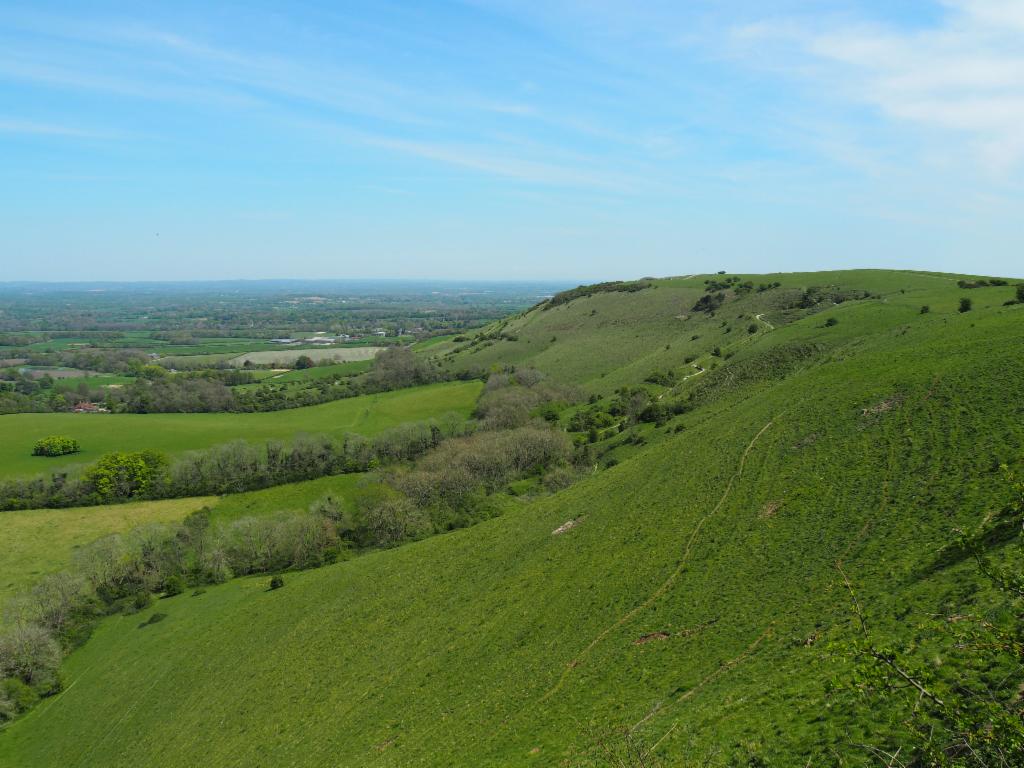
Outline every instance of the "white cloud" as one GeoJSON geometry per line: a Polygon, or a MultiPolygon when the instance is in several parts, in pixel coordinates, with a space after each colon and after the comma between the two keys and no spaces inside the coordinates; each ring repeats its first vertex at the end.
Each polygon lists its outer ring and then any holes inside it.
{"type": "Polygon", "coordinates": [[[1016,170],[1024,160],[1024,0],[948,0],[941,23],[921,30],[873,25],[813,25],[791,22],[758,24],[738,30],[736,37],[750,52],[768,43],[782,43],[786,63],[800,73],[819,80],[830,95],[841,94],[872,107],[891,120],[922,130],[940,132],[955,140],[949,149],[956,153],[958,144],[989,172],[1004,177],[1016,170]]]}

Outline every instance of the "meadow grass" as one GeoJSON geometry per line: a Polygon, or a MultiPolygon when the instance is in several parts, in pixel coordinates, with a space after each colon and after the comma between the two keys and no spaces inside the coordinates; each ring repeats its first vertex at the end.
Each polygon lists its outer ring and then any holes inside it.
{"type": "Polygon", "coordinates": [[[125,532],[140,525],[181,520],[189,513],[217,501],[216,497],[193,498],[138,502],[124,504],[63,509],[24,510],[0,513],[0,529],[3,545],[0,549],[0,603],[20,589],[29,586],[42,575],[60,570],[70,565],[76,548],[109,534],[125,532]]]}
{"type": "Polygon", "coordinates": [[[365,474],[353,473],[282,485],[256,491],[222,496],[196,497],[76,508],[24,510],[0,513],[0,531],[4,545],[0,550],[0,605],[19,590],[30,586],[41,576],[71,566],[75,549],[110,534],[123,533],[147,524],[180,522],[189,514],[205,507],[209,509],[214,524],[229,522],[243,517],[271,515],[281,512],[306,512],[311,504],[327,494],[344,499],[363,481],[365,474]]]}
{"type": "Polygon", "coordinates": [[[63,413],[17,414],[0,416],[0,478],[48,472],[93,461],[107,452],[152,449],[172,454],[240,439],[255,441],[270,439],[288,439],[299,433],[321,433],[341,435],[347,432],[373,434],[405,422],[428,419],[452,411],[468,417],[481,390],[479,381],[446,383],[339,400],[320,405],[280,411],[253,413],[145,414],[85,414],[63,413]],[[35,457],[30,454],[35,441],[49,435],[66,435],[78,440],[83,448],[80,453],[58,457],[35,457]]]}
{"type": "Polygon", "coordinates": [[[230,361],[232,365],[241,366],[247,361],[257,364],[272,364],[276,362],[285,362],[292,365],[299,356],[309,356],[313,361],[334,360],[341,362],[364,361],[372,360],[383,347],[369,346],[354,346],[350,347],[315,347],[311,348],[295,347],[282,347],[272,350],[253,352],[234,357],[230,361]]]}

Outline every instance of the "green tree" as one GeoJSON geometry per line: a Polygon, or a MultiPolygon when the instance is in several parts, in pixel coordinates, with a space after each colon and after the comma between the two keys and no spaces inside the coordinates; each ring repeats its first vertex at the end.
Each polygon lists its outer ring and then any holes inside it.
{"type": "Polygon", "coordinates": [[[164,478],[167,462],[164,455],[151,451],[133,453],[113,453],[105,455],[87,470],[83,478],[87,486],[91,488],[94,499],[101,503],[148,496],[164,478]]]}
{"type": "Polygon", "coordinates": [[[311,357],[307,355],[301,355],[296,359],[294,367],[298,370],[303,370],[312,368],[316,365],[311,357]]]}
{"type": "Polygon", "coordinates": [[[960,299],[958,311],[961,313],[965,313],[971,311],[973,304],[970,298],[965,297],[960,299]]]}

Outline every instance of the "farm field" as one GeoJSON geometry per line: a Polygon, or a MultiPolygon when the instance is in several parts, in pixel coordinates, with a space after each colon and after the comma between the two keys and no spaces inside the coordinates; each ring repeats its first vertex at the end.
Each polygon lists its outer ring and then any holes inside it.
{"type": "Polygon", "coordinates": [[[109,534],[122,533],[145,524],[178,521],[203,506],[215,503],[218,497],[196,497],[191,498],[127,503],[123,504],[61,509],[24,510],[1,513],[0,524],[4,543],[0,550],[0,604],[22,588],[29,586],[40,576],[70,566],[76,548],[109,534]]]}
{"type": "Polygon", "coordinates": [[[55,388],[61,391],[73,391],[83,383],[89,388],[93,388],[105,386],[123,386],[132,382],[133,377],[122,376],[111,374],[95,374],[90,372],[88,375],[74,378],[65,379],[55,382],[55,388]]]}
{"type": "Polygon", "coordinates": [[[247,361],[257,364],[272,364],[276,362],[289,363],[283,367],[290,367],[299,356],[307,356],[316,362],[327,360],[335,360],[339,362],[367,361],[372,360],[383,347],[375,346],[331,347],[322,347],[306,348],[289,346],[267,351],[253,352],[231,358],[230,363],[235,366],[241,366],[247,361]]]}
{"type": "Polygon", "coordinates": [[[158,450],[171,454],[240,439],[253,441],[290,438],[299,433],[323,433],[339,435],[349,432],[372,434],[408,421],[422,420],[452,412],[468,417],[481,388],[480,382],[454,382],[339,400],[316,406],[261,413],[138,414],[85,414],[63,413],[15,414],[0,417],[5,438],[0,442],[0,477],[37,474],[92,461],[105,453],[116,451],[158,450]],[[80,453],[53,458],[33,457],[31,453],[34,441],[49,435],[65,435],[77,439],[83,448],[80,453]]]}
{"type": "Polygon", "coordinates": [[[335,375],[346,375],[368,371],[372,360],[366,360],[357,360],[331,365],[318,365],[312,368],[301,370],[291,370],[281,373],[272,374],[267,378],[276,383],[286,383],[312,380],[329,377],[335,375]]]}
{"type": "Polygon", "coordinates": [[[21,510],[1,513],[0,523],[4,544],[0,551],[0,605],[20,589],[28,586],[40,576],[70,566],[76,549],[109,534],[126,532],[154,523],[179,522],[189,514],[204,507],[211,509],[211,520],[216,524],[250,516],[258,516],[286,512],[303,512],[324,495],[345,498],[364,478],[363,474],[353,473],[282,485],[250,492],[220,496],[195,497],[60,509],[21,510]]]}
{"type": "MultiPolygon", "coordinates": [[[[571,487],[529,502],[503,495],[502,516],[463,529],[312,570],[286,573],[283,588],[269,592],[266,578],[245,578],[159,601],[141,614],[112,616],[65,662],[66,691],[45,701],[0,734],[0,764],[46,766],[295,765],[605,765],[602,747],[627,732],[669,766],[716,757],[718,765],[829,765],[836,750],[894,727],[885,712],[841,707],[826,691],[849,663],[832,645],[849,638],[855,622],[837,562],[853,583],[872,629],[887,644],[910,640],[916,626],[936,611],[984,609],[991,596],[969,558],[936,558],[958,527],[973,527],[1007,505],[1009,487],[998,465],[1024,471],[1024,425],[1014,404],[1024,402],[1024,305],[1004,306],[1009,290],[975,289],[973,311],[957,313],[955,280],[899,273],[803,277],[870,288],[874,296],[794,313],[755,295],[733,298],[718,318],[676,319],[679,343],[701,353],[708,373],[664,391],[693,405],[664,426],[640,425],[627,430],[645,439],[622,444],[618,465],[588,472],[571,487]],[[762,315],[769,322],[736,338],[719,324],[762,315]],[[689,340],[713,332],[720,357],[689,340]],[[232,723],[210,736],[209,722],[232,723]]],[[[564,304],[561,348],[551,346],[534,362],[587,388],[605,385],[590,373],[596,346],[573,344],[606,297],[596,296],[564,304]]],[[[224,520],[284,507],[302,511],[326,489],[345,495],[361,479],[349,475],[221,498],[213,509],[224,520]]],[[[616,378],[634,384],[675,359],[638,343],[616,378]]],[[[519,339],[551,337],[554,310],[536,310],[517,322],[519,339]]],[[[637,319],[665,311],[659,288],[631,294],[637,319]]],[[[690,306],[701,294],[680,291],[676,301],[690,306]]],[[[848,766],[872,765],[853,751],[848,766]]],[[[617,361],[624,352],[610,344],[606,354],[617,361]]],[[[1001,543],[992,556],[1013,556],[1001,543]]]]}

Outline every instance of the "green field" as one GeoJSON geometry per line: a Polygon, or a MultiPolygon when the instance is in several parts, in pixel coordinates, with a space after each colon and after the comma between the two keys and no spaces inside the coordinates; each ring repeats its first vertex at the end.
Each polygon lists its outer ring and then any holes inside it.
{"type": "MultiPolygon", "coordinates": [[[[836,564],[850,575],[874,632],[908,642],[928,615],[984,608],[986,596],[971,562],[935,559],[957,527],[978,524],[1009,498],[999,463],[1024,470],[1024,305],[1004,306],[1012,288],[959,291],[954,277],[874,271],[770,279],[840,283],[877,294],[812,312],[790,312],[760,293],[732,300],[714,317],[682,318],[702,291],[679,279],[635,294],[594,296],[516,320],[518,339],[458,353],[451,365],[496,359],[501,347],[558,378],[597,392],[674,364],[677,344],[708,362],[708,373],[676,388],[694,405],[609,469],[592,473],[567,490],[530,502],[505,499],[503,515],[476,526],[303,573],[286,573],[284,588],[269,592],[266,578],[245,579],[164,600],[142,614],[111,617],[66,661],[64,689],[0,733],[0,765],[21,766],[508,766],[607,766],[600,743],[618,743],[627,732],[667,765],[790,766],[879,765],[856,745],[885,733],[884,714],[836,707],[827,690],[845,663],[829,646],[852,633],[851,605],[836,564]],[[603,373],[593,318],[613,313],[603,373]],[[767,324],[747,334],[748,319],[764,313],[767,324]],[[975,310],[956,313],[957,299],[968,294],[975,310]],[[168,615],[158,624],[142,626],[154,611],[168,615]],[[545,347],[535,354],[526,341],[541,339],[545,347]],[[657,337],[634,341],[637,327],[657,337]]],[[[281,499],[237,497],[223,502],[258,511],[315,491],[281,489],[281,499]]],[[[933,657],[936,669],[954,661],[933,657]]]]}
{"type": "Polygon", "coordinates": [[[42,575],[62,569],[71,564],[75,549],[108,534],[123,533],[137,527],[153,523],[176,522],[204,506],[211,509],[214,522],[225,522],[248,516],[257,516],[282,512],[304,512],[314,502],[326,494],[343,498],[364,479],[361,474],[348,474],[283,485],[255,491],[218,497],[196,497],[77,508],[11,511],[0,514],[0,530],[3,534],[4,545],[0,550],[0,603],[42,575]]]}
{"type": "Polygon", "coordinates": [[[55,388],[62,391],[71,391],[75,390],[83,383],[91,389],[106,386],[123,386],[130,383],[134,380],[132,377],[122,376],[111,374],[96,374],[81,377],[62,379],[56,380],[54,384],[55,388]]]}
{"type": "Polygon", "coordinates": [[[291,370],[284,373],[275,374],[268,378],[275,383],[284,383],[313,380],[338,375],[347,375],[364,372],[370,368],[372,360],[357,360],[349,362],[332,365],[319,365],[312,368],[300,370],[291,370]]]}
{"type": "Polygon", "coordinates": [[[4,437],[0,442],[0,477],[28,475],[91,461],[108,452],[153,449],[171,454],[239,439],[256,441],[272,438],[288,439],[298,433],[325,433],[339,435],[346,432],[375,433],[406,421],[422,420],[453,411],[468,416],[480,391],[480,382],[456,382],[345,399],[320,405],[281,411],[245,414],[229,413],[201,414],[83,414],[63,413],[17,414],[0,416],[4,437]],[[81,453],[55,458],[32,457],[31,452],[35,440],[48,435],[65,435],[77,439],[83,448],[81,453]]]}
{"type": "Polygon", "coordinates": [[[307,356],[316,362],[328,360],[335,360],[339,362],[368,361],[373,359],[383,347],[369,346],[356,346],[354,347],[316,347],[312,348],[288,347],[265,351],[253,352],[235,357],[230,360],[232,365],[241,366],[247,361],[257,364],[272,364],[280,362],[286,364],[284,367],[290,367],[299,356],[307,356]]]}
{"type": "Polygon", "coordinates": [[[123,532],[144,524],[177,521],[203,506],[216,503],[217,497],[192,498],[129,503],[125,504],[64,509],[26,510],[0,513],[0,523],[4,544],[0,549],[0,603],[20,589],[29,585],[40,576],[70,566],[75,549],[108,534],[123,532]]]}

